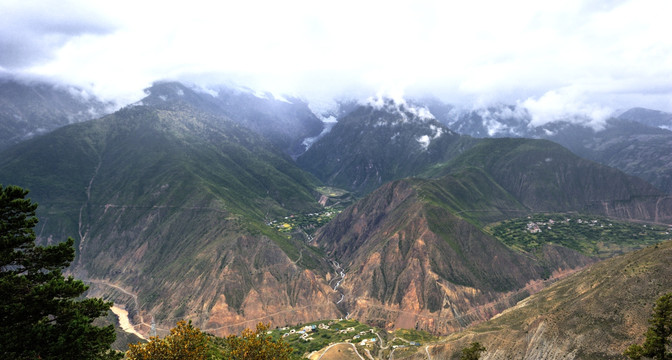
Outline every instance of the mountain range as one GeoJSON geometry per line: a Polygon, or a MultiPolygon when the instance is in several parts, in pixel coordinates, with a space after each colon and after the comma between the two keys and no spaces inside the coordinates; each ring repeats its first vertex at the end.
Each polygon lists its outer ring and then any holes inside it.
{"type": "MultiPolygon", "coordinates": [[[[521,111],[513,107],[501,108],[486,119],[480,112],[454,120],[455,108],[439,102],[417,103],[374,98],[359,104],[344,102],[337,122],[322,122],[326,115],[314,115],[304,100],[223,87],[205,89],[173,82],[159,82],[146,90],[146,97],[109,115],[68,125],[9,146],[0,152],[0,183],[25,186],[39,206],[38,242],[50,243],[74,236],[78,255],[69,272],[93,285],[89,295],[105,297],[126,308],[137,329],[146,335],[153,326],[163,334],[179,319],[189,318],[205,331],[221,335],[235,332],[263,321],[278,326],[347,316],[385,329],[412,328],[445,335],[465,330],[505,312],[494,320],[507,318],[511,307],[550,286],[568,283],[570,274],[602,264],[596,254],[558,242],[541,242],[532,249],[510,245],[492,231],[493,224],[544,214],[563,216],[595,216],[647,224],[672,224],[672,198],[664,180],[670,170],[665,114],[636,108],[606,122],[604,129],[596,130],[568,122],[556,122],[537,129],[523,121],[512,127],[516,133],[460,133],[487,123],[521,111]],[[349,191],[361,198],[348,208],[325,208],[318,200],[332,193],[336,197],[349,191]],[[334,219],[321,226],[306,220],[327,214],[334,219]]],[[[632,249],[614,238],[599,241],[612,255],[632,249]]],[[[508,349],[508,345],[484,338],[490,348],[508,349]]],[[[557,343],[552,351],[576,351],[570,345],[557,343]]],[[[461,344],[473,335],[460,335],[454,344],[461,344]]],[[[450,353],[448,345],[435,353],[450,353]]]]}
{"type": "Polygon", "coordinates": [[[538,126],[533,120],[532,114],[524,108],[511,105],[501,105],[469,111],[446,110],[434,105],[433,109],[437,114],[438,119],[453,131],[479,138],[492,137],[519,137],[547,139],[561,144],[580,156],[621,170],[631,175],[640,177],[668,193],[672,193],[672,151],[672,114],[641,108],[633,108],[605,120],[604,124],[598,126],[591,123],[591,119],[578,116],[547,122],[538,126]]]}

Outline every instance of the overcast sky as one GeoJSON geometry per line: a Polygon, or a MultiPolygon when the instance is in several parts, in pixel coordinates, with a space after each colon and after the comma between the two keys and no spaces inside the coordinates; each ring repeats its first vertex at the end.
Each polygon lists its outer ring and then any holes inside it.
{"type": "Polygon", "coordinates": [[[451,103],[469,106],[499,102],[524,104],[539,116],[558,116],[575,110],[597,117],[616,109],[638,105],[672,112],[672,0],[583,1],[579,0],[549,1],[532,0],[408,1],[290,1],[237,0],[233,1],[93,1],[89,0],[55,1],[0,0],[0,72],[44,77],[82,86],[102,97],[127,102],[140,99],[143,89],[158,79],[176,79],[202,83],[225,82],[317,100],[351,93],[358,97],[380,94],[395,96],[433,95],[451,103]]]}

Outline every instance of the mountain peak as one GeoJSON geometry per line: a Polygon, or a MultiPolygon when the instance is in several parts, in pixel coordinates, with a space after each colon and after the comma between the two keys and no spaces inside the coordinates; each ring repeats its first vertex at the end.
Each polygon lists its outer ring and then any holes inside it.
{"type": "Polygon", "coordinates": [[[619,115],[618,118],[621,119],[638,122],[649,126],[656,127],[672,131],[672,114],[661,111],[637,107],[628,110],[619,115]]]}
{"type": "Polygon", "coordinates": [[[371,97],[366,100],[365,105],[379,111],[384,111],[393,114],[398,114],[403,121],[407,121],[418,120],[422,121],[435,120],[435,116],[430,111],[427,107],[407,103],[404,99],[396,99],[385,97],[371,97]]]}
{"type": "Polygon", "coordinates": [[[211,88],[204,88],[193,85],[169,81],[156,82],[144,92],[148,95],[135,105],[147,105],[163,109],[176,109],[186,105],[205,113],[227,118],[263,136],[290,155],[297,155],[305,151],[304,139],[317,136],[324,128],[322,121],[315,116],[304,102],[296,98],[276,96],[269,93],[265,95],[223,85],[211,88]]]}
{"type": "Polygon", "coordinates": [[[371,191],[385,182],[415,174],[428,165],[449,160],[457,151],[460,137],[433,118],[427,109],[389,99],[378,99],[367,104],[363,104],[339,120],[332,130],[311,146],[297,161],[305,169],[311,172],[327,184],[363,193],[371,191]]]}

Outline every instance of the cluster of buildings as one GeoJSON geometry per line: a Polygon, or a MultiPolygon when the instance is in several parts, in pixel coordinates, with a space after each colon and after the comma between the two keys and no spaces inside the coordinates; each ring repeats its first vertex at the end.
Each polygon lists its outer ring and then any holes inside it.
{"type": "MultiPolygon", "coordinates": [[[[526,226],[526,231],[527,231],[534,234],[534,233],[538,233],[542,232],[542,227],[546,226],[548,230],[552,229],[552,225],[554,225],[556,220],[550,219],[546,222],[529,222],[526,226]]],[[[569,223],[570,219],[565,219],[567,220],[562,221],[562,223],[569,223]]],[[[529,215],[528,218],[530,218],[529,215]]]]}
{"type": "MultiPolygon", "coordinates": [[[[556,224],[555,220],[551,219],[545,222],[541,221],[535,222],[531,221],[526,224],[526,231],[533,234],[542,232],[542,228],[545,227],[549,230],[551,230],[553,225],[556,224]]],[[[587,224],[592,227],[593,226],[597,226],[604,227],[604,224],[599,224],[598,220],[588,220],[578,219],[575,221],[579,224],[587,224]]],[[[565,218],[567,219],[557,222],[557,223],[568,224],[571,222],[571,218],[565,218]]],[[[607,226],[613,226],[610,222],[607,226]]]]}
{"type": "MultiPolygon", "coordinates": [[[[283,334],[282,337],[284,338],[290,335],[295,334],[299,334],[301,339],[305,341],[309,341],[314,339],[309,335],[318,327],[315,325],[308,325],[298,330],[292,329],[289,330],[289,332],[283,334]]],[[[283,328],[280,330],[287,330],[287,328],[283,328]]]]}
{"type": "Polygon", "coordinates": [[[533,222],[531,222],[526,225],[526,231],[527,231],[533,234],[535,233],[539,233],[542,231],[538,224],[533,222]]]}
{"type": "MultiPolygon", "coordinates": [[[[362,346],[366,346],[368,342],[369,343],[372,344],[376,342],[377,340],[375,337],[371,338],[361,338],[368,333],[375,334],[375,330],[373,329],[368,330],[370,331],[361,331],[357,334],[353,336],[352,340],[359,340],[359,345],[362,346]]],[[[351,327],[345,330],[349,330],[346,332],[351,332],[355,329],[351,327]]],[[[350,340],[346,340],[346,342],[352,341],[350,340]]]]}

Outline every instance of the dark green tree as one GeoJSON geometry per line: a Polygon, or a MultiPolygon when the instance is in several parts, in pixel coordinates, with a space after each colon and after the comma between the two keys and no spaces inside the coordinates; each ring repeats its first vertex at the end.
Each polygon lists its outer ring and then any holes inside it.
{"type": "Polygon", "coordinates": [[[645,341],[643,345],[632,345],[623,353],[631,359],[638,360],[644,358],[648,358],[658,360],[668,360],[672,359],[672,353],[669,348],[672,343],[672,292],[664,295],[657,300],[651,318],[648,320],[650,325],[645,334],[645,341]]]}
{"type": "Polygon", "coordinates": [[[119,359],[122,355],[109,349],[115,338],[113,325],[101,328],[91,325],[94,319],[106,314],[112,304],[97,298],[77,299],[88,289],[84,283],[71,277],[64,277],[62,272],[74,259],[73,238],[56,245],[43,247],[35,244],[36,235],[33,229],[38,221],[35,215],[37,204],[26,198],[28,191],[16,186],[0,186],[0,358],[7,359],[119,359]]]}
{"type": "Polygon", "coordinates": [[[462,349],[460,357],[460,360],[478,360],[480,357],[481,352],[485,352],[486,348],[478,342],[473,342],[467,347],[462,349]]]}

